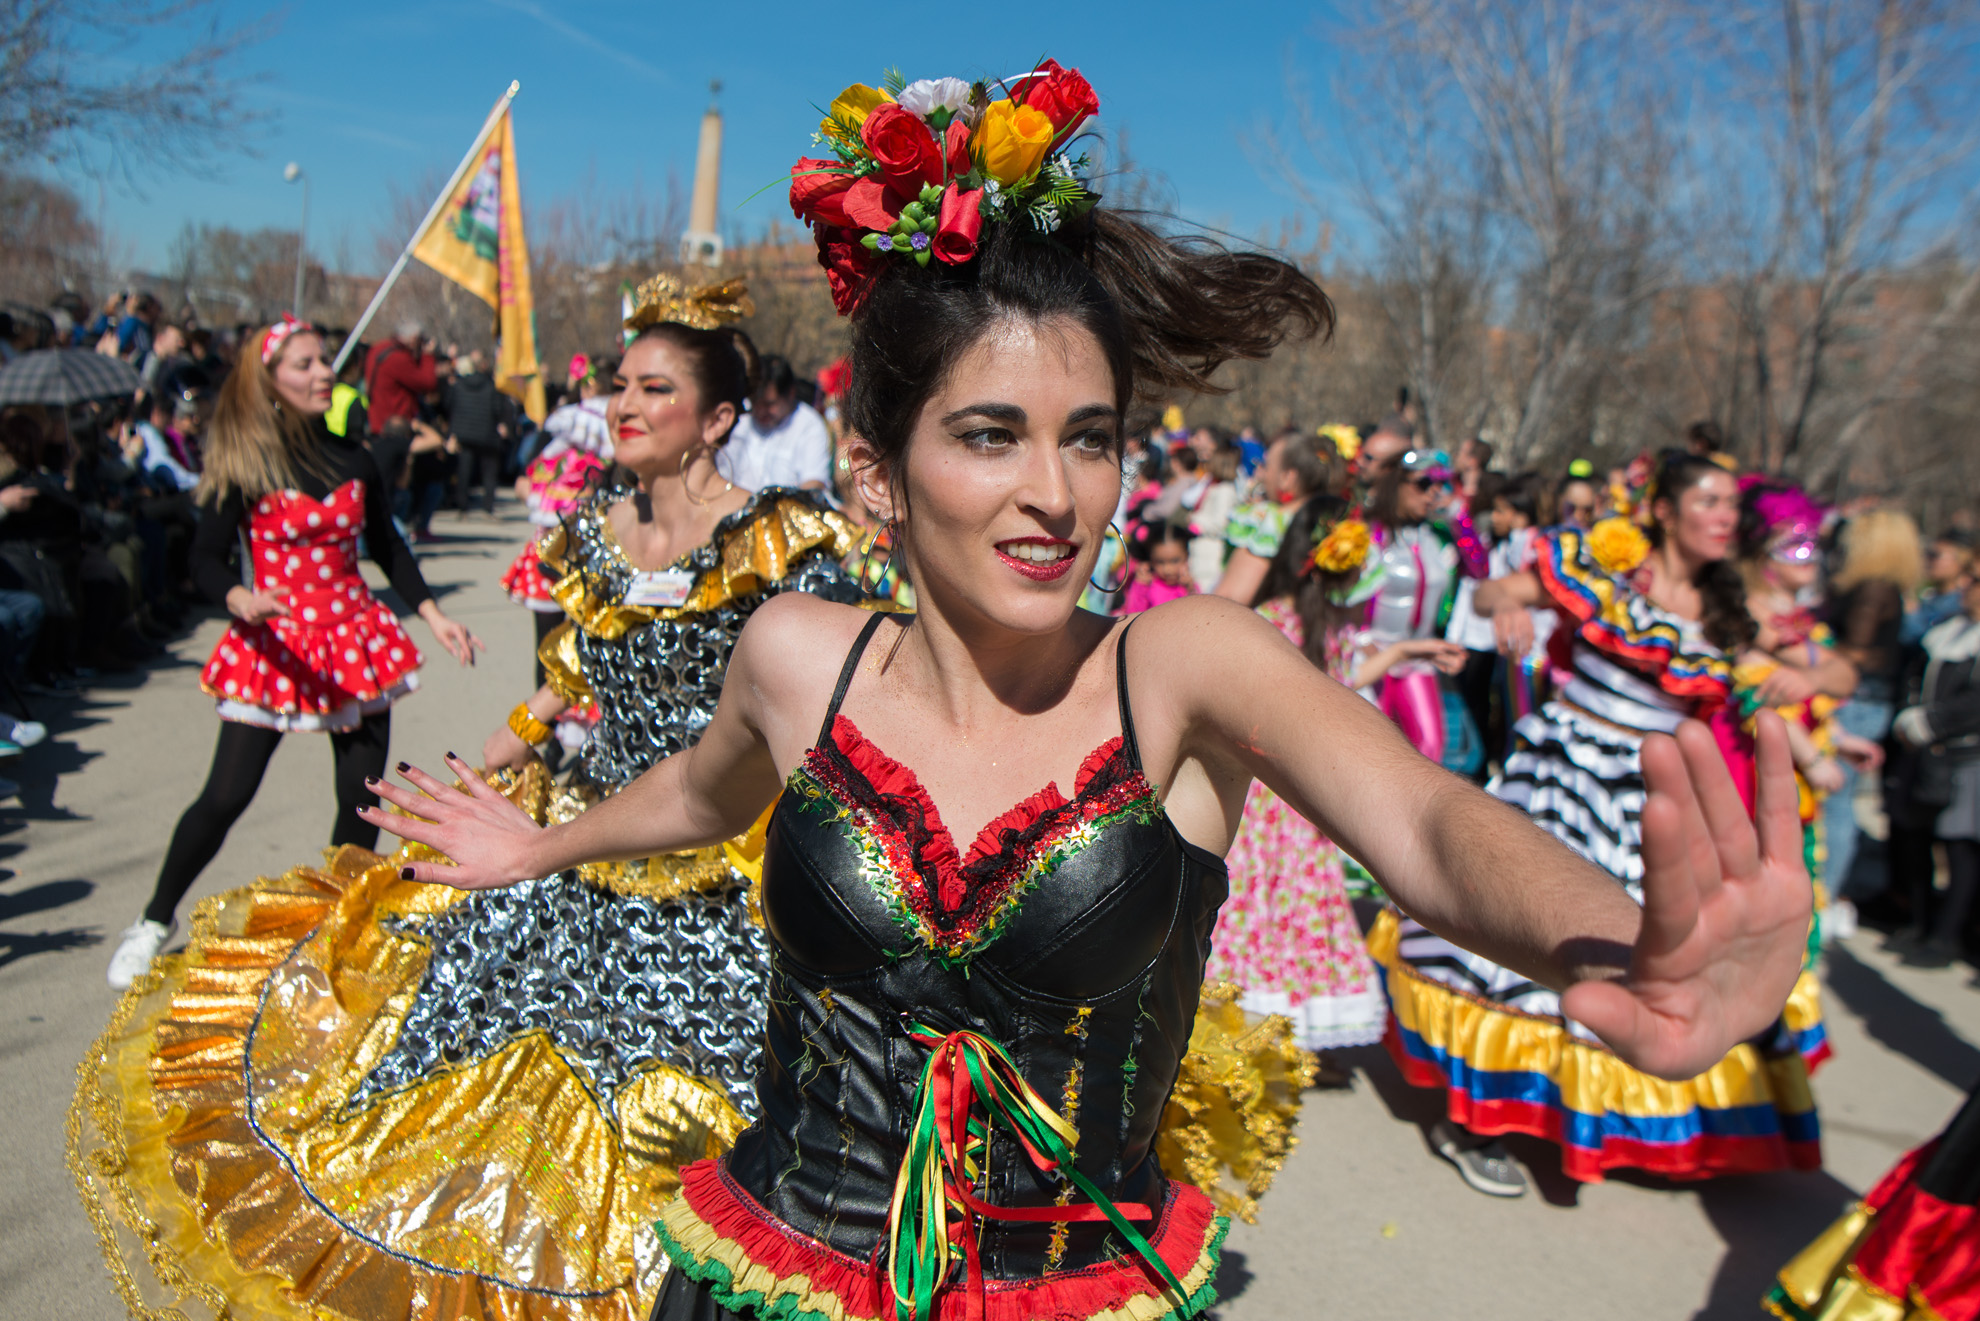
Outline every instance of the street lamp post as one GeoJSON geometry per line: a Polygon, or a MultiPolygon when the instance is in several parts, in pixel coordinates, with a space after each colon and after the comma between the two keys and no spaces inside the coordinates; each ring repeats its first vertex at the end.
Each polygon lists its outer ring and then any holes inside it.
{"type": "Polygon", "coordinates": [[[297,162],[290,162],[284,169],[284,179],[289,183],[302,182],[302,209],[299,230],[291,314],[301,319],[303,306],[305,249],[309,207],[310,181],[297,162]]]}

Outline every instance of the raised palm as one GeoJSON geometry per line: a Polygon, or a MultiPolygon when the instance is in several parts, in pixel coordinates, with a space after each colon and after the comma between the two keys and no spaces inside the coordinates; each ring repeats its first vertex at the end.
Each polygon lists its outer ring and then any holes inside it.
{"type": "Polygon", "coordinates": [[[1648,794],[1641,820],[1645,873],[1642,923],[1625,978],[1577,982],[1562,997],[1562,1011],[1596,1032],[1621,1058],[1647,1073],[1674,1080],[1694,1077],[1710,1068],[1733,1046],[1764,1031],[1778,1016],[1800,972],[1813,892],[1802,859],[1802,833],[1786,731],[1778,716],[1764,712],[1759,719],[1757,813],[1750,820],[1712,735],[1701,723],[1687,722],[1675,735],[1646,738],[1641,755],[1648,794]]]}

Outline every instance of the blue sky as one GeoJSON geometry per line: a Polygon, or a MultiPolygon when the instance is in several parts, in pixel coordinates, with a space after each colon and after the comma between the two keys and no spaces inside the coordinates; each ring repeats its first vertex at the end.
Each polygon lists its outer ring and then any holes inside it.
{"type": "MultiPolygon", "coordinates": [[[[752,230],[790,214],[776,188],[734,212],[744,196],[782,175],[807,145],[821,106],[849,81],[877,82],[890,65],[910,76],[1009,74],[1045,53],[1084,70],[1103,100],[1103,129],[1127,125],[1136,159],[1165,176],[1188,219],[1247,235],[1276,230],[1303,208],[1263,174],[1242,142],[1262,125],[1287,119],[1286,67],[1289,57],[1324,92],[1327,76],[1324,10],[1260,0],[1094,6],[1050,0],[1004,12],[975,7],[786,4],[558,3],[553,0],[441,0],[437,3],[315,2],[290,6],[272,38],[248,51],[244,66],[266,76],[256,95],[277,117],[253,135],[256,154],[225,157],[207,178],[155,172],[134,189],[111,182],[102,193],[109,231],[140,268],[157,268],[185,222],[294,227],[301,197],[281,179],[284,163],[298,161],[313,179],[310,250],[335,267],[341,250],[358,270],[376,269],[376,235],[390,226],[390,192],[451,168],[508,80],[522,80],[514,116],[526,203],[534,209],[575,192],[592,169],[605,192],[641,182],[655,196],[673,173],[687,185],[710,78],[721,79],[726,130],[722,209],[752,230]]],[[[71,175],[94,210],[98,189],[71,175]]]]}

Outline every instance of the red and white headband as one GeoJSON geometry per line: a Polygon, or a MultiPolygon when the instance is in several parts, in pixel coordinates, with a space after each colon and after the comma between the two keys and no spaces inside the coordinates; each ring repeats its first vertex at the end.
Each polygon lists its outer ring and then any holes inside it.
{"type": "Polygon", "coordinates": [[[299,320],[291,314],[285,313],[264,332],[260,352],[261,363],[265,366],[273,361],[288,338],[299,331],[313,330],[310,324],[299,320]]]}

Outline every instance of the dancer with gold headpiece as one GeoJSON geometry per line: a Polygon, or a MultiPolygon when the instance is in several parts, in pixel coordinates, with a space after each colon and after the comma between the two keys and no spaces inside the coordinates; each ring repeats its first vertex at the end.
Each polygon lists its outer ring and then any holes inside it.
{"type": "MultiPolygon", "coordinates": [[[[401,878],[405,861],[355,847],[200,905],[190,946],[132,987],[82,1073],[72,1128],[72,1163],[126,1302],[141,1317],[160,1288],[232,1316],[630,1321],[650,1307],[666,1262],[651,1226],[685,1162],[722,1151],[755,1113],[752,1079],[761,1045],[767,948],[746,896],[747,841],[551,874],[505,893],[474,896],[401,878]]],[[[567,821],[701,735],[716,706],[729,653],[749,615],[775,594],[803,591],[850,603],[864,595],[841,567],[858,534],[811,492],[730,488],[712,462],[749,392],[743,340],[724,325],[750,310],[741,285],[687,291],[665,276],[644,287],[610,410],[621,480],[589,497],[540,547],[568,620],[542,648],[553,681],[518,707],[488,746],[513,797],[543,820],[567,821]],[[555,785],[529,751],[566,703],[592,701],[603,712],[570,775],[555,785]]]]}

